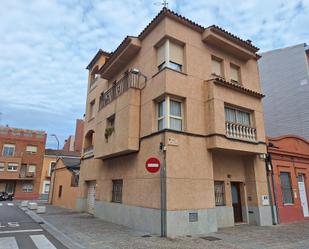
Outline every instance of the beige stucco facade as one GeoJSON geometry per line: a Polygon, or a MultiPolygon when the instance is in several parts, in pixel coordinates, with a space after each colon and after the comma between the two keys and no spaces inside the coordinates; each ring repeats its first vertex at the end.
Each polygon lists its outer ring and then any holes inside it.
{"type": "Polygon", "coordinates": [[[152,174],[145,170],[145,162],[150,157],[157,157],[161,162],[161,168],[166,169],[162,179],[166,186],[166,227],[168,236],[183,234],[195,234],[216,231],[218,227],[233,226],[235,222],[232,203],[231,186],[238,186],[242,216],[241,220],[246,223],[262,225],[271,224],[270,207],[262,204],[262,196],[268,195],[264,161],[260,159],[260,154],[266,153],[262,98],[258,73],[256,48],[249,43],[229,34],[217,27],[204,28],[187,20],[168,10],[164,9],[138,37],[127,37],[111,56],[103,52],[89,64],[89,80],[86,106],[84,150],[81,166],[79,196],[77,202],[77,209],[87,211],[89,195],[89,184],[95,182],[95,192],[94,215],[110,221],[130,226],[138,230],[156,233],[160,233],[160,172],[152,174]],[[181,103],[181,130],[174,130],[169,127],[158,129],[158,104],[163,98],[176,100],[181,103]],[[158,48],[167,40],[182,45],[183,51],[181,70],[172,69],[168,67],[158,70],[157,59],[158,48]],[[246,111],[250,117],[250,126],[229,123],[226,119],[225,110],[227,106],[246,111]],[[113,180],[123,179],[121,204],[112,202],[113,180]],[[215,181],[223,182],[224,190],[224,204],[216,207],[214,186],[215,181]],[[222,74],[219,78],[212,74],[212,56],[221,59],[222,74]],[[230,64],[239,66],[241,81],[236,83],[231,81],[230,64]],[[128,73],[129,88],[124,82],[126,70],[138,69],[138,74],[128,73]],[[104,137],[110,126],[110,117],[113,117],[111,133],[104,137]],[[94,80],[93,74],[100,74],[99,78],[94,80]],[[164,146],[160,150],[160,142],[164,146]],[[198,219],[191,220],[192,216],[198,219]],[[110,56],[109,61],[104,60],[110,56]],[[114,90],[108,90],[114,86],[114,90]]]}
{"type": "Polygon", "coordinates": [[[49,189],[50,189],[51,175],[51,165],[52,163],[56,163],[57,157],[54,155],[44,155],[42,172],[41,176],[40,187],[40,198],[43,199],[48,199],[49,189]]]}
{"type": "Polygon", "coordinates": [[[52,175],[51,182],[51,190],[49,196],[49,203],[53,205],[58,206],[65,208],[72,209],[76,209],[76,200],[78,196],[78,186],[76,185],[72,185],[72,179],[73,171],[68,168],[64,163],[62,159],[58,159],[56,164],[55,169],[52,175]]]}

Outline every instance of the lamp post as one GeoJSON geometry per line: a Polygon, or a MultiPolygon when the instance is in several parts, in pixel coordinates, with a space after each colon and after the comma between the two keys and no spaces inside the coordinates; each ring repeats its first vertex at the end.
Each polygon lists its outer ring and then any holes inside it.
{"type": "Polygon", "coordinates": [[[49,136],[55,137],[55,138],[57,142],[57,150],[59,150],[59,140],[56,134],[52,134],[49,136]]]}

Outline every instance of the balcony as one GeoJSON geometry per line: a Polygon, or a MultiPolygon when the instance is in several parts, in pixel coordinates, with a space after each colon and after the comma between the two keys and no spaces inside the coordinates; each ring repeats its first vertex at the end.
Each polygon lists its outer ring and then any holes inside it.
{"type": "Polygon", "coordinates": [[[118,81],[114,83],[112,87],[102,93],[100,97],[99,107],[99,111],[100,110],[106,106],[125,92],[130,88],[139,89],[140,89],[138,77],[140,77],[137,75],[132,73],[128,73],[118,81]]]}
{"type": "Polygon", "coordinates": [[[22,178],[24,180],[33,180],[35,177],[35,173],[33,172],[20,172],[19,174],[19,178],[22,178]]]}
{"type": "Polygon", "coordinates": [[[93,145],[90,146],[83,149],[83,156],[84,158],[88,158],[93,156],[94,149],[93,145]]]}
{"type": "Polygon", "coordinates": [[[232,138],[243,140],[252,141],[256,141],[256,128],[251,127],[243,125],[230,122],[226,122],[225,124],[226,136],[232,138]]]}

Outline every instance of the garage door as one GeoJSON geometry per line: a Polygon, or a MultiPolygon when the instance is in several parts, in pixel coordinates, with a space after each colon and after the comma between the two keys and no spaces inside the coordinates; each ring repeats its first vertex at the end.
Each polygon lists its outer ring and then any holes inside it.
{"type": "Polygon", "coordinates": [[[87,204],[87,212],[93,214],[94,212],[95,196],[96,189],[95,185],[96,187],[96,183],[95,181],[91,181],[88,183],[88,187],[87,204]]]}

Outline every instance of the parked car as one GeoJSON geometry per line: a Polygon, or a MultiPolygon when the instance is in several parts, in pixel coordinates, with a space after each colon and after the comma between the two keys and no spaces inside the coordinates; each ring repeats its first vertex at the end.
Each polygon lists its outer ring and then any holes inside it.
{"type": "Polygon", "coordinates": [[[14,199],[14,194],[9,194],[5,192],[0,192],[0,201],[8,201],[6,200],[11,201],[14,199]]]}

